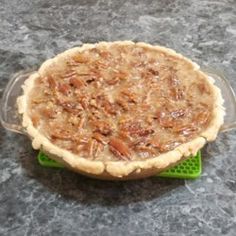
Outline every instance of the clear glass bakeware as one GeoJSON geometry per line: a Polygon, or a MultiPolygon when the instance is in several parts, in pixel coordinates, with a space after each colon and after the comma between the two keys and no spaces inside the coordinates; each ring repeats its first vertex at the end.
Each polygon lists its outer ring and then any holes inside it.
{"type": "MultiPolygon", "coordinates": [[[[32,74],[36,72],[31,70],[32,71],[26,70],[28,71],[22,71],[18,73],[13,75],[10,79],[3,93],[0,105],[0,121],[4,128],[11,131],[27,135],[27,134],[22,126],[21,122],[21,118],[17,110],[17,99],[22,93],[22,86],[24,81],[32,74]]],[[[224,106],[226,110],[226,114],[224,119],[224,123],[221,128],[220,132],[228,131],[236,128],[236,97],[234,92],[231,86],[228,81],[225,77],[223,73],[219,72],[209,68],[203,69],[203,71],[210,77],[215,80],[215,85],[221,89],[222,95],[224,99],[224,106]]]]}

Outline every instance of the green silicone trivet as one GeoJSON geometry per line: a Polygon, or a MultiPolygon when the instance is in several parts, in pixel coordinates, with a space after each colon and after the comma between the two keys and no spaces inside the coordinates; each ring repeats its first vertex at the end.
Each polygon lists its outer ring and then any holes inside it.
{"type": "Polygon", "coordinates": [[[38,162],[39,162],[41,166],[48,167],[62,168],[65,167],[61,164],[47,157],[44,153],[40,151],[38,155],[38,162]]]}
{"type": "Polygon", "coordinates": [[[202,171],[201,153],[199,150],[198,153],[194,156],[190,157],[186,160],[171,168],[163,172],[158,174],[158,176],[165,177],[173,178],[192,179],[196,178],[200,176],[202,171]]]}
{"type": "MultiPolygon", "coordinates": [[[[180,163],[176,166],[169,169],[163,172],[158,174],[158,176],[163,177],[173,178],[192,179],[199,177],[201,174],[202,169],[201,160],[201,152],[199,151],[195,156],[191,157],[184,161],[180,163]]],[[[63,168],[63,165],[47,157],[44,153],[40,152],[39,151],[38,158],[39,164],[46,167],[50,167],[63,168]]]]}

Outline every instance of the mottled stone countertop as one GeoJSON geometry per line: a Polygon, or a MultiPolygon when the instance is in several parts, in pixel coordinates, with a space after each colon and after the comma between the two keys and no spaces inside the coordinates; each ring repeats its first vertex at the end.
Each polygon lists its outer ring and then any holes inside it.
{"type": "MultiPolygon", "coordinates": [[[[116,235],[179,235],[236,235],[236,136],[234,131],[219,135],[218,139],[203,149],[203,174],[198,180],[181,180],[154,178],[138,181],[126,182],[105,182],[89,179],[65,170],[49,169],[40,167],[36,160],[36,152],[32,150],[30,142],[26,137],[9,132],[0,127],[0,236],[43,235],[116,235]]],[[[0,88],[2,92],[10,76],[20,70],[40,65],[44,60],[68,48],[87,42],[126,40],[143,41],[170,47],[200,63],[224,71],[236,92],[236,2],[232,0],[206,0],[202,1],[186,0],[137,1],[121,0],[117,1],[87,0],[35,0],[0,0],[0,88]]]]}

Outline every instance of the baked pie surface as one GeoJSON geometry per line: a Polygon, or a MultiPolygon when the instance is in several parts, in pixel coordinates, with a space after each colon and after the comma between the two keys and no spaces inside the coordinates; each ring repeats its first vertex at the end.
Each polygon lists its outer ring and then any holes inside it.
{"type": "Polygon", "coordinates": [[[124,41],[109,43],[103,42],[92,45],[86,44],[79,48],[73,48],[45,62],[36,73],[26,80],[24,87],[24,95],[18,98],[19,112],[23,114],[23,125],[33,140],[33,147],[37,149],[41,148],[52,158],[64,163],[69,167],[82,173],[102,178],[139,178],[151,175],[176,163],[183,158],[197,152],[208,141],[214,140],[223,121],[224,111],[222,104],[223,102],[220,91],[204,73],[200,71],[197,65],[189,60],[169,49],[142,43],[135,43],[124,41]]]}

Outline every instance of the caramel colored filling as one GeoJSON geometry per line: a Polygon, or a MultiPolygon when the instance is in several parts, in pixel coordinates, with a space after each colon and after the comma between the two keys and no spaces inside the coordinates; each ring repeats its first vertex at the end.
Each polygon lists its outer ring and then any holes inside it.
{"type": "Polygon", "coordinates": [[[94,48],[72,54],[63,60],[54,63],[36,82],[30,96],[30,115],[34,126],[55,145],[91,160],[142,160],[155,157],[197,137],[210,124],[213,105],[213,94],[205,76],[194,70],[192,65],[185,60],[181,60],[161,51],[136,44],[128,46],[113,44],[107,46],[99,45],[94,48]]]}

